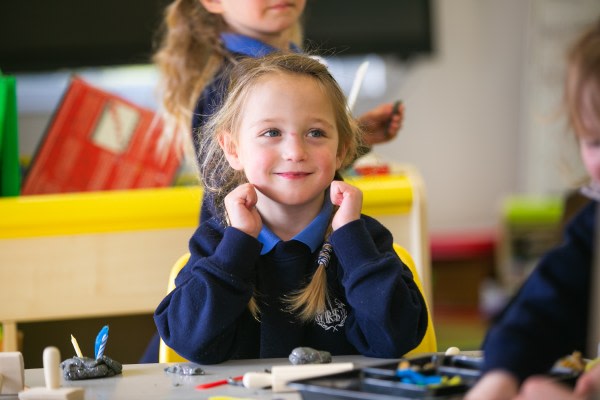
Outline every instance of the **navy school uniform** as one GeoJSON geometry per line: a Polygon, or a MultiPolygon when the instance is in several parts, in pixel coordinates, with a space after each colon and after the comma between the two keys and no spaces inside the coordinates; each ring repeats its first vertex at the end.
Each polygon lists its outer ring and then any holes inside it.
{"type": "Polygon", "coordinates": [[[296,315],[286,310],[281,297],[304,286],[314,272],[332,208],[330,201],[325,201],[323,209],[317,218],[295,238],[286,242],[280,240],[265,227],[258,239],[231,227],[225,228],[213,218],[201,224],[190,241],[191,258],[176,278],[176,288],[161,302],[155,313],[155,322],[165,343],[186,359],[203,364],[219,363],[229,359],[287,357],[293,348],[304,345],[336,354],[354,354],[385,358],[399,358],[419,344],[427,329],[427,308],[407,266],[402,263],[393,249],[391,233],[377,221],[365,215],[333,232],[330,238],[333,253],[326,271],[331,302],[331,307],[310,322],[300,322],[296,315]],[[254,318],[247,307],[253,293],[260,308],[259,322],[254,318]]]}
{"type": "Polygon", "coordinates": [[[594,252],[594,243],[597,202],[593,201],[583,208],[566,227],[562,244],[550,251],[542,258],[515,297],[502,313],[498,321],[489,331],[484,342],[484,372],[496,369],[502,369],[513,373],[521,381],[534,374],[545,374],[558,359],[577,351],[585,352],[587,344],[588,321],[591,275],[594,252]]]}

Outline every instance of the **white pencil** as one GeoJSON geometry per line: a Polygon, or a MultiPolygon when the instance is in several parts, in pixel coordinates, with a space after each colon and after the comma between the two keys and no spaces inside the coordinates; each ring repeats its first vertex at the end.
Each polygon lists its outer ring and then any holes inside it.
{"type": "Polygon", "coordinates": [[[352,112],[355,104],[358,97],[359,92],[363,82],[369,65],[369,61],[365,59],[361,64],[357,70],[352,87],[351,88],[348,98],[347,103],[348,110],[352,112]]]}

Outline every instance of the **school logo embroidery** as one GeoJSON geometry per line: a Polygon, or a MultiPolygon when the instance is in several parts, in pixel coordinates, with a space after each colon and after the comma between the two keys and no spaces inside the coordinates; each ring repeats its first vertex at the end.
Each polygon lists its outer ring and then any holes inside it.
{"type": "Polygon", "coordinates": [[[319,314],[315,317],[315,322],[325,330],[331,330],[336,331],[340,328],[343,327],[347,316],[346,305],[337,299],[333,300],[331,309],[327,309],[323,312],[319,314]]]}

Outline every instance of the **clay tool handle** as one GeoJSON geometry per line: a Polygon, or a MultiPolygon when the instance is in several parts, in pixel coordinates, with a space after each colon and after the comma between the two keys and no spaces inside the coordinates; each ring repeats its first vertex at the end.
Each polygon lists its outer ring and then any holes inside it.
{"type": "Polygon", "coordinates": [[[271,386],[274,392],[289,391],[294,390],[287,387],[287,383],[291,381],[308,378],[331,374],[353,370],[354,366],[353,363],[333,363],[329,364],[313,364],[295,365],[273,366],[270,373],[247,372],[243,377],[243,383],[246,388],[265,388],[271,386]]]}
{"type": "Polygon", "coordinates": [[[45,381],[47,389],[58,389],[60,386],[60,376],[59,372],[60,370],[59,363],[60,365],[60,353],[57,347],[46,347],[43,352],[43,365],[45,381]]]}

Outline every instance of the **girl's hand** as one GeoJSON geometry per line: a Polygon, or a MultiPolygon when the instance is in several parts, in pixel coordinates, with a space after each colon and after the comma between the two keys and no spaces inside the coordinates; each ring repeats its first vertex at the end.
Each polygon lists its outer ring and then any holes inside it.
{"type": "Polygon", "coordinates": [[[600,394],[600,362],[596,362],[591,369],[587,370],[584,374],[580,376],[576,384],[574,392],[575,395],[581,398],[589,398],[600,394]]]}
{"type": "Polygon", "coordinates": [[[518,396],[513,399],[516,400],[535,400],[539,399],[550,400],[574,400],[583,399],[586,397],[578,397],[565,386],[545,376],[532,376],[524,381],[518,396]]]}
{"type": "Polygon", "coordinates": [[[498,370],[499,371],[494,370],[487,373],[482,377],[478,381],[473,388],[471,388],[464,398],[466,400],[508,400],[512,399],[516,396],[518,389],[518,381],[513,375],[507,372],[498,370]]]}
{"type": "Polygon", "coordinates": [[[224,201],[230,225],[254,237],[258,237],[262,227],[262,220],[257,210],[256,205],[258,198],[255,188],[252,184],[247,183],[239,186],[226,196],[224,201]]]}
{"type": "Polygon", "coordinates": [[[402,126],[404,115],[404,105],[400,103],[395,113],[393,103],[385,103],[371,110],[364,114],[359,118],[359,122],[364,131],[364,135],[363,139],[365,143],[370,146],[374,144],[383,143],[391,140],[395,138],[402,126]]]}
{"type": "Polygon", "coordinates": [[[363,194],[359,189],[349,184],[342,181],[332,181],[330,190],[331,202],[339,207],[338,211],[336,212],[332,221],[332,227],[334,231],[346,224],[359,219],[362,207],[363,194]]]}

